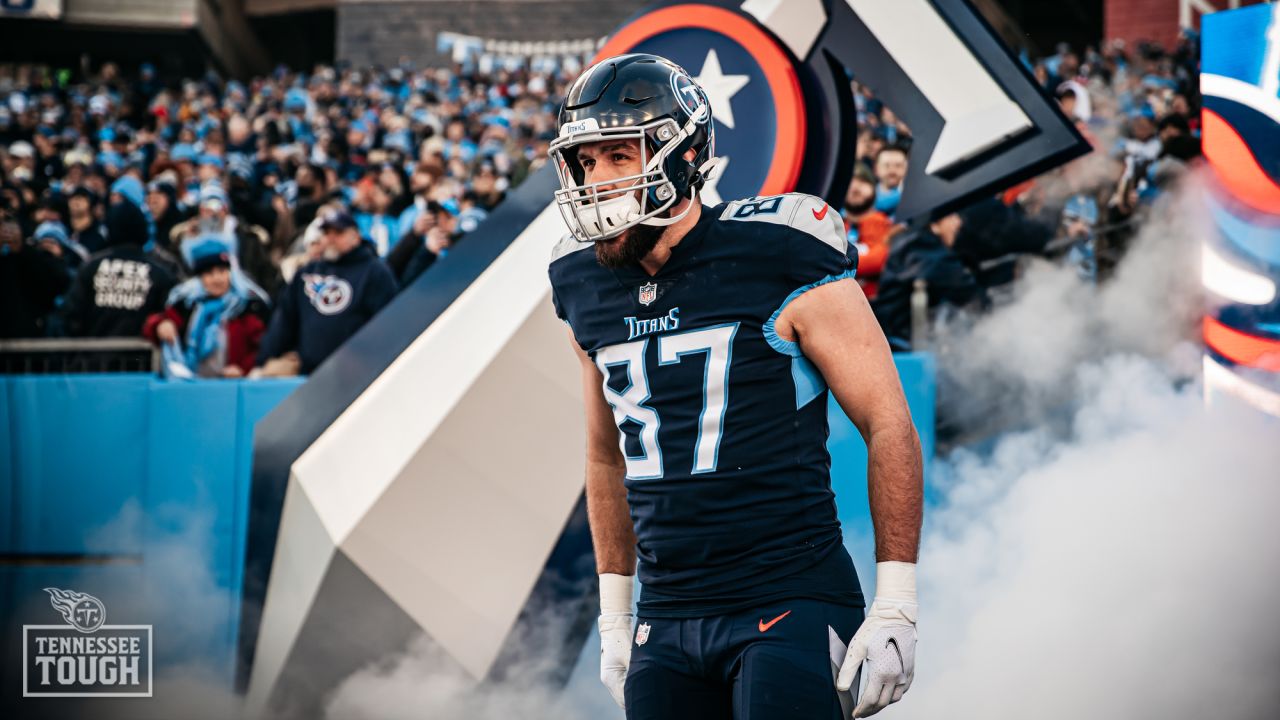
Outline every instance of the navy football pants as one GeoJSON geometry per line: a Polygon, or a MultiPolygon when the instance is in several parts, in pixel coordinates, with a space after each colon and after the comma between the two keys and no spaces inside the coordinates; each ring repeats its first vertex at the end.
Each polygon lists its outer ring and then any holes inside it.
{"type": "Polygon", "coordinates": [[[833,682],[839,664],[832,656],[831,629],[846,646],[863,619],[863,609],[798,598],[726,615],[689,619],[652,618],[638,617],[625,688],[627,720],[788,720],[836,720],[842,717],[841,700],[833,682]]]}

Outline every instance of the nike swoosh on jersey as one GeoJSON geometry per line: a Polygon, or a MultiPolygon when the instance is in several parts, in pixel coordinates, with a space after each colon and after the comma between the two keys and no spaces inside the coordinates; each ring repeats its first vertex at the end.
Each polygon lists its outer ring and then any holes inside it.
{"type": "Polygon", "coordinates": [[[770,629],[775,624],[790,614],[791,610],[789,610],[771,620],[767,623],[761,618],[759,622],[759,631],[763,633],[770,629]]]}
{"type": "Polygon", "coordinates": [[[821,211],[816,210],[812,210],[813,215],[815,220],[822,221],[825,217],[830,205],[824,204],[821,211]]]}

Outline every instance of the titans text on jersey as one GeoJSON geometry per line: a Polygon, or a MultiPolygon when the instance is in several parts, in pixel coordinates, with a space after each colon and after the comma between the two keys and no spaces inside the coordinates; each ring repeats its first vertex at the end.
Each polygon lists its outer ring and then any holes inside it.
{"type": "Polygon", "coordinates": [[[629,330],[628,341],[641,336],[657,332],[664,332],[678,329],[680,325],[679,316],[679,307],[674,307],[665,316],[657,318],[639,318],[632,316],[624,318],[629,330]]]}
{"type": "Polygon", "coordinates": [[[638,266],[612,270],[598,265],[591,245],[566,236],[555,248],[549,270],[556,310],[604,376],[603,393],[613,411],[626,464],[625,486],[637,537],[642,616],[695,617],[736,610],[790,597],[805,597],[851,605],[863,604],[856,573],[844,548],[829,476],[827,390],[821,376],[796,345],[774,333],[774,322],[786,305],[808,289],[855,274],[841,218],[819,198],[793,193],[704,207],[700,220],[673,249],[668,262],[652,277],[638,266]]]}

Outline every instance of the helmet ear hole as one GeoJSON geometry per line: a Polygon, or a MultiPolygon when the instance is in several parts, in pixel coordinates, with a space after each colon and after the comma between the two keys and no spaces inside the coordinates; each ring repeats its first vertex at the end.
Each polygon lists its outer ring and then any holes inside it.
{"type": "Polygon", "coordinates": [[[720,166],[716,158],[710,158],[701,163],[697,168],[690,182],[691,185],[701,191],[703,185],[717,175],[720,166]]]}

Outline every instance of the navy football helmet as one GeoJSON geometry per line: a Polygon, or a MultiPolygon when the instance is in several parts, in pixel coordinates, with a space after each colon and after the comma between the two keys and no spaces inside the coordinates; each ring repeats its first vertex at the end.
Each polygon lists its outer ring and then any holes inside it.
{"type": "Polygon", "coordinates": [[[679,221],[693,204],[676,216],[661,216],[683,198],[693,199],[715,166],[714,129],[710,105],[702,88],[678,65],[652,54],[629,54],[606,59],[588,68],[569,88],[559,114],[559,135],[550,145],[549,154],[558,173],[561,188],[554,196],[567,225],[578,241],[589,242],[611,238],[636,225],[664,226],[679,221]],[[576,154],[580,144],[616,138],[640,139],[642,173],[595,183],[585,183],[585,174],[576,154]],[[684,158],[689,150],[695,151],[692,161],[684,158]],[[613,186],[602,191],[600,185],[613,186]]]}

